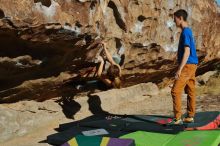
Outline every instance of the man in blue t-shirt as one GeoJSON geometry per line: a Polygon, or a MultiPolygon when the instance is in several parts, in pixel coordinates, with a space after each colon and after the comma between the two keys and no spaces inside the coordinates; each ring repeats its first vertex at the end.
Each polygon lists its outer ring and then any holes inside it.
{"type": "Polygon", "coordinates": [[[175,22],[177,27],[178,27],[182,30],[179,41],[178,52],[178,69],[175,76],[175,81],[171,92],[173,100],[174,119],[168,124],[183,124],[183,122],[194,122],[195,108],[195,74],[197,67],[198,62],[198,58],[196,52],[195,42],[191,28],[188,27],[187,19],[188,15],[186,11],[182,9],[180,9],[174,13],[174,22],[175,22]],[[182,119],[181,104],[181,96],[184,89],[187,94],[187,116],[182,119]]]}

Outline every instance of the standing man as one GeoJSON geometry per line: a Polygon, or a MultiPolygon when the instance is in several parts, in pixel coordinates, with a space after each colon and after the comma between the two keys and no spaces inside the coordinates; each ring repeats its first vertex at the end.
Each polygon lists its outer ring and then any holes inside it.
{"type": "Polygon", "coordinates": [[[196,52],[195,42],[193,34],[191,29],[188,25],[187,20],[188,15],[186,11],[182,9],[180,9],[174,13],[174,21],[176,24],[176,26],[182,30],[179,41],[178,52],[178,69],[175,76],[175,81],[171,92],[173,100],[174,119],[168,124],[183,124],[183,122],[194,122],[195,108],[195,74],[197,67],[198,62],[198,58],[196,52]],[[184,89],[187,94],[187,115],[182,121],[181,102],[181,96],[184,89]]]}

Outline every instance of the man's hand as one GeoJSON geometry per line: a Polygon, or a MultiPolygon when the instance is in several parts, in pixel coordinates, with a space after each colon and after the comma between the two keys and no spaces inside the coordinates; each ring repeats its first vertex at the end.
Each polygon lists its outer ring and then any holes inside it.
{"type": "Polygon", "coordinates": [[[183,68],[186,64],[190,54],[190,49],[187,45],[184,49],[184,54],[180,65],[179,66],[177,73],[176,71],[175,79],[177,80],[179,78],[183,68]]]}
{"type": "Polygon", "coordinates": [[[176,80],[179,79],[179,78],[181,74],[181,70],[178,69],[178,70],[175,75],[175,78],[176,80]]]}

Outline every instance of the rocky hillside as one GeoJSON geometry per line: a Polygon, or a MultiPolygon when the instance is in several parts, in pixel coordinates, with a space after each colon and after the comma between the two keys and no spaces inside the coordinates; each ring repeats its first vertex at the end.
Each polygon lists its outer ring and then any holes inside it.
{"type": "Polygon", "coordinates": [[[121,63],[123,70],[123,78],[124,86],[128,86],[139,83],[151,81],[160,84],[168,81],[173,75],[175,68],[174,61],[177,48],[179,33],[173,22],[173,13],[180,8],[186,9],[189,14],[189,23],[192,27],[196,38],[197,48],[201,63],[198,72],[200,74],[220,67],[220,29],[220,13],[219,8],[214,0],[166,0],[168,1],[160,0],[15,0],[11,1],[5,0],[0,0],[0,102],[13,102],[26,99],[41,101],[59,96],[73,96],[77,91],[74,87],[74,81],[82,79],[81,74],[89,71],[96,65],[95,58],[99,48],[92,46],[93,42],[99,38],[104,38],[107,42],[107,46],[112,55],[119,54],[124,57],[121,63]]]}

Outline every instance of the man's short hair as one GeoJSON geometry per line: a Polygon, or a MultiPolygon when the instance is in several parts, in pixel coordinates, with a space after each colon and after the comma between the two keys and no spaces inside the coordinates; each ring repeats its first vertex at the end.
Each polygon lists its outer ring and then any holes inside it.
{"type": "Polygon", "coordinates": [[[179,19],[182,15],[183,20],[186,21],[187,21],[188,14],[187,11],[183,10],[185,9],[179,9],[181,10],[177,10],[174,14],[174,16],[178,17],[179,19]]]}

